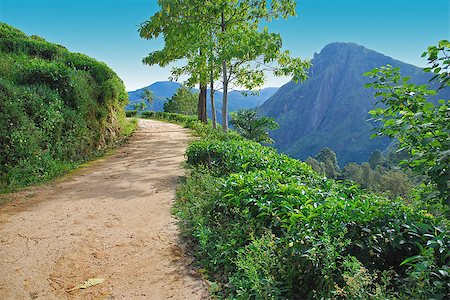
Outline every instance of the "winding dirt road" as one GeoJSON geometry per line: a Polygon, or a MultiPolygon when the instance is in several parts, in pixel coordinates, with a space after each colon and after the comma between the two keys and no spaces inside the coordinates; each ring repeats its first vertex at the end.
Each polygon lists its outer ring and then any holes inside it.
{"type": "Polygon", "coordinates": [[[171,215],[170,211],[177,183],[183,172],[181,165],[189,136],[187,131],[176,125],[148,120],[139,120],[139,129],[125,146],[113,154],[51,184],[14,194],[16,200],[0,207],[0,299],[208,299],[208,293],[201,279],[188,265],[193,261],[185,253],[180,243],[175,219],[171,215]],[[75,288],[90,278],[101,278],[104,282],[84,289],[75,288]]]}

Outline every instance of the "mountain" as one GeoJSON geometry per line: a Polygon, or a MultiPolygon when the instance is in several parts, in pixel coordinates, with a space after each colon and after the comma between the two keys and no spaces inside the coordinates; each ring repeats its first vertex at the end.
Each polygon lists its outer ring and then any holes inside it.
{"type": "MultiPolygon", "coordinates": [[[[277,149],[295,158],[305,159],[309,156],[315,156],[323,147],[328,147],[335,151],[341,167],[349,162],[360,162],[367,161],[371,153],[376,149],[385,150],[391,141],[386,138],[380,138],[370,139],[374,125],[369,119],[368,111],[373,109],[375,103],[373,90],[363,88],[370,79],[363,77],[363,73],[378,67],[388,64],[401,69],[402,75],[411,76],[412,82],[420,84],[427,83],[431,75],[423,72],[420,68],[397,60],[353,43],[333,43],[324,47],[320,53],[315,55],[312,61],[313,65],[309,71],[309,77],[305,82],[297,84],[292,81],[282,87],[260,107],[260,114],[272,117],[280,124],[280,129],[271,132],[271,136],[274,140],[277,149]]],[[[450,97],[448,88],[441,96],[450,97]]]]}
{"type": "MultiPolygon", "coordinates": [[[[134,103],[143,101],[142,96],[145,89],[151,90],[155,94],[154,107],[154,111],[163,111],[163,106],[167,99],[172,97],[181,85],[179,82],[163,81],[161,82],[157,82],[147,87],[133,91],[128,92],[130,102],[127,107],[127,109],[132,109],[132,104],[134,103]]],[[[261,90],[258,95],[253,95],[249,94],[248,96],[243,95],[241,91],[233,91],[229,92],[229,111],[235,111],[240,109],[256,107],[263,104],[268,99],[279,89],[270,87],[261,90]]],[[[222,99],[223,93],[216,91],[215,94],[216,110],[220,122],[221,119],[220,115],[222,107],[222,99]]],[[[207,103],[209,113],[210,111],[209,89],[207,94],[208,98],[207,103]]]]}
{"type": "MultiPolygon", "coordinates": [[[[258,107],[264,103],[268,99],[278,90],[278,88],[272,87],[261,89],[258,95],[254,95],[248,94],[247,96],[243,95],[241,91],[233,91],[229,92],[229,111],[235,111],[241,109],[258,107]]],[[[222,108],[222,93],[218,92],[214,99],[217,99],[217,104],[220,109],[222,108]]]]}
{"type": "Polygon", "coordinates": [[[129,103],[125,109],[132,109],[132,104],[134,103],[143,101],[143,98],[142,98],[144,90],[148,89],[152,91],[154,94],[155,99],[153,104],[155,111],[163,111],[163,106],[167,99],[172,97],[181,85],[181,84],[177,82],[167,81],[163,81],[159,82],[156,82],[149,86],[133,91],[128,92],[129,99],[129,103]]]}

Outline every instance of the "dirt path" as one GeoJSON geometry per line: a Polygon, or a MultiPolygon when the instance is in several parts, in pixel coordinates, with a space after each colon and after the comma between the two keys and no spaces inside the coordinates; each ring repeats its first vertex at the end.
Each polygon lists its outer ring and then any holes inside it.
{"type": "Polygon", "coordinates": [[[208,294],[199,277],[189,267],[190,260],[179,245],[176,223],[170,213],[175,188],[183,170],[181,166],[186,145],[189,139],[187,131],[176,125],[141,119],[140,127],[128,144],[113,155],[50,185],[14,195],[18,199],[0,208],[0,299],[206,299],[208,294]],[[104,278],[104,282],[86,289],[69,290],[90,278],[104,278]]]}

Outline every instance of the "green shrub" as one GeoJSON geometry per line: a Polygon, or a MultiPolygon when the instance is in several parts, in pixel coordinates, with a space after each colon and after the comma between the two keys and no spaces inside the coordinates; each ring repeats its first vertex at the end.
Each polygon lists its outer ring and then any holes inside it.
{"type": "Polygon", "coordinates": [[[58,45],[48,43],[44,41],[30,39],[4,38],[0,38],[0,51],[6,53],[22,53],[27,55],[31,57],[41,58],[47,60],[54,60],[61,56],[63,51],[67,51],[66,49],[58,45]]]}
{"type": "Polygon", "coordinates": [[[27,39],[28,37],[27,35],[18,29],[12,26],[2,22],[0,22],[0,38],[16,38],[27,39]]]}
{"type": "Polygon", "coordinates": [[[137,110],[126,110],[125,113],[126,113],[126,117],[136,117],[137,115],[137,110]]]}
{"type": "Polygon", "coordinates": [[[199,265],[207,270],[209,278],[219,284],[217,294],[220,298],[239,299],[399,299],[444,299],[450,290],[449,279],[450,240],[447,220],[438,218],[428,213],[406,205],[400,198],[393,200],[363,191],[358,187],[324,178],[313,171],[304,163],[279,154],[275,150],[241,138],[234,134],[218,136],[212,130],[202,128],[199,134],[205,138],[191,143],[186,154],[188,163],[193,167],[191,175],[178,193],[179,202],[175,207],[183,233],[192,239],[199,265]]]}
{"type": "Polygon", "coordinates": [[[187,127],[192,128],[197,122],[198,124],[198,120],[196,116],[192,116],[184,115],[176,113],[161,112],[149,111],[143,111],[142,113],[142,117],[145,118],[160,120],[176,123],[184,125],[187,127]]]}
{"type": "Polygon", "coordinates": [[[256,141],[262,143],[273,143],[274,141],[269,136],[269,130],[274,130],[279,128],[279,125],[273,118],[265,116],[257,116],[257,108],[253,108],[251,109],[242,109],[235,112],[230,113],[231,118],[230,123],[237,132],[244,137],[248,139],[256,141]]]}
{"type": "Polygon", "coordinates": [[[312,174],[312,169],[306,164],[282,154],[278,154],[275,149],[263,146],[255,142],[243,139],[232,133],[227,139],[222,137],[223,141],[215,138],[207,138],[192,142],[189,146],[186,153],[187,158],[187,162],[193,165],[201,165],[210,169],[213,173],[226,175],[230,173],[247,172],[260,169],[268,169],[277,170],[287,175],[300,174],[312,174]]]}
{"type": "Polygon", "coordinates": [[[84,55],[71,53],[61,46],[49,43],[43,39],[35,36],[29,37],[18,30],[4,23],[0,23],[0,140],[0,192],[47,180],[59,175],[107,147],[125,135],[129,135],[135,125],[128,123],[125,119],[124,107],[127,97],[123,83],[112,70],[104,64],[84,55]]]}

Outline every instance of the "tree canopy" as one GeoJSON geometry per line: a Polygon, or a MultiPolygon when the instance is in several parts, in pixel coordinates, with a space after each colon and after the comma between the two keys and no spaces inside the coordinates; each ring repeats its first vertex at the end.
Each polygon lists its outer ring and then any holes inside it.
{"type": "Polygon", "coordinates": [[[435,186],[439,192],[441,198],[450,205],[450,100],[441,99],[437,105],[429,101],[429,96],[436,95],[437,90],[445,88],[450,84],[448,69],[449,62],[448,57],[450,46],[449,41],[441,41],[438,46],[431,46],[425,54],[432,66],[424,70],[435,74],[429,85],[417,85],[410,83],[408,77],[402,77],[399,68],[394,68],[390,65],[372,70],[364,74],[374,80],[365,86],[375,88],[375,95],[383,105],[369,112],[375,120],[383,124],[375,135],[386,136],[396,139],[399,145],[399,151],[405,150],[409,152],[409,158],[405,161],[417,174],[426,176],[435,186]],[[437,83],[438,87],[432,87],[437,83]]]}
{"type": "Polygon", "coordinates": [[[177,113],[187,115],[196,115],[196,109],[195,104],[197,101],[197,97],[188,87],[182,86],[177,91],[164,105],[164,111],[166,112],[177,113]]]}
{"type": "Polygon", "coordinates": [[[262,143],[273,143],[273,140],[269,136],[268,130],[272,130],[280,128],[279,127],[278,123],[275,122],[273,118],[262,116],[261,117],[257,116],[257,109],[255,108],[253,109],[243,109],[236,112],[231,113],[231,119],[230,123],[239,134],[244,137],[248,139],[256,141],[262,143]]]}
{"type": "Polygon", "coordinates": [[[271,1],[261,0],[206,0],[202,1],[196,0],[159,0],[160,11],[155,14],[147,21],[141,24],[139,31],[142,38],[153,39],[162,36],[164,40],[164,48],[150,53],[143,61],[147,64],[157,64],[161,66],[166,66],[173,61],[184,59],[184,66],[172,68],[172,75],[175,79],[182,75],[189,75],[187,82],[188,87],[199,83],[200,91],[198,110],[199,118],[205,121],[206,109],[206,84],[221,79],[223,92],[223,104],[222,117],[224,130],[228,129],[228,89],[230,84],[252,90],[261,87],[265,80],[264,71],[271,71],[276,75],[292,75],[294,80],[302,80],[306,78],[305,68],[309,67],[309,62],[296,58],[292,58],[288,51],[281,51],[282,43],[280,35],[275,33],[269,33],[268,28],[260,26],[262,22],[295,15],[296,1],[292,0],[275,0],[271,1]]]}

